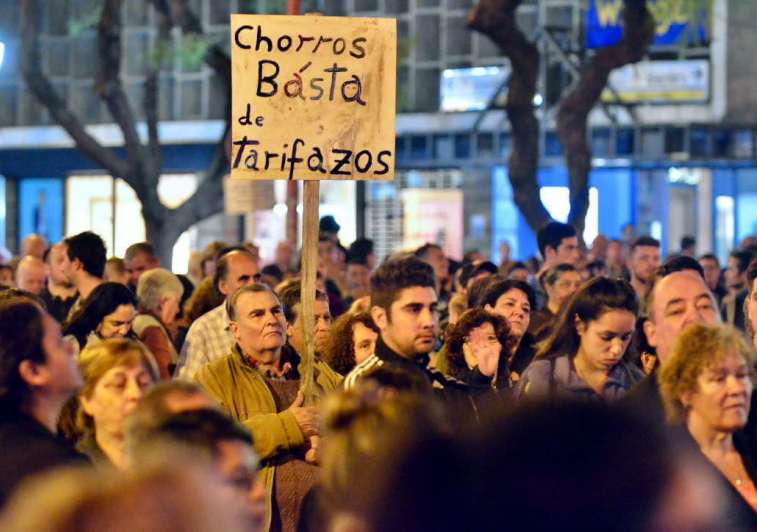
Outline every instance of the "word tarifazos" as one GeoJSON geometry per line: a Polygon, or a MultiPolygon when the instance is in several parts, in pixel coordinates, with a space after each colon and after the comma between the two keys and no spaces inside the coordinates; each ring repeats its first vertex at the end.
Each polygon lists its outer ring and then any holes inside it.
{"type": "Polygon", "coordinates": [[[355,172],[362,174],[372,174],[378,176],[388,174],[393,153],[389,150],[382,150],[375,155],[368,149],[356,152],[350,149],[330,148],[330,154],[334,160],[330,165],[320,148],[315,146],[306,151],[306,144],[303,139],[295,138],[291,145],[285,143],[280,151],[258,150],[259,142],[245,136],[232,143],[238,147],[233,163],[232,168],[237,170],[241,165],[248,170],[263,171],[277,168],[281,171],[288,170],[290,180],[294,178],[295,169],[303,169],[302,162],[310,172],[317,172],[323,175],[340,176],[350,176],[355,172]]]}

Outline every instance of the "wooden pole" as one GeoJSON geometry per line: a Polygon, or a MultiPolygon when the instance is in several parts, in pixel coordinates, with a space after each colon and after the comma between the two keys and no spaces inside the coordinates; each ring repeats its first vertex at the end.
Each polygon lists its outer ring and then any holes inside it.
{"type": "MultiPolygon", "coordinates": [[[[297,181],[291,180],[287,182],[286,195],[286,204],[287,208],[285,232],[287,241],[295,248],[297,247],[298,223],[297,204],[298,206],[298,185],[297,181]]],[[[287,15],[300,15],[300,0],[286,0],[286,9],[287,15]]]]}
{"type": "Polygon", "coordinates": [[[314,343],[316,274],[318,266],[319,212],[319,196],[320,182],[316,180],[305,180],[303,184],[303,208],[301,282],[301,311],[300,316],[303,329],[304,347],[300,366],[301,386],[304,395],[305,405],[312,405],[316,402],[317,394],[314,377],[315,347],[314,343]]]}

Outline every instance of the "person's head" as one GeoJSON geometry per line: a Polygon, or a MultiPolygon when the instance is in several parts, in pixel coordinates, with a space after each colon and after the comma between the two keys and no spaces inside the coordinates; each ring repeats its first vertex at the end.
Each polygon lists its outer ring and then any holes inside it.
{"type": "Polygon", "coordinates": [[[260,281],[268,285],[272,289],[273,289],[284,280],[284,273],[281,269],[277,264],[270,264],[265,266],[261,269],[260,276],[260,281]]]}
{"type": "Polygon", "coordinates": [[[373,240],[362,238],[354,241],[350,246],[348,250],[348,257],[351,259],[356,259],[364,261],[371,272],[375,267],[375,257],[373,240]]]}
{"type": "Polygon", "coordinates": [[[24,257],[29,256],[42,260],[45,251],[47,247],[47,241],[43,236],[36,234],[29,234],[22,242],[20,256],[24,257]]]}
{"type": "Polygon", "coordinates": [[[291,268],[295,252],[291,243],[287,241],[279,241],[276,247],[274,258],[275,263],[286,272],[291,268]]]}
{"type": "Polygon", "coordinates": [[[509,353],[514,339],[510,339],[509,332],[509,327],[505,319],[499,316],[478,308],[466,311],[455,324],[447,331],[446,342],[449,367],[451,375],[464,374],[465,370],[477,368],[482,375],[492,378],[496,376],[500,361],[501,355],[509,353]]]}
{"type": "Polygon", "coordinates": [[[433,268],[417,257],[410,256],[386,261],[375,271],[371,278],[371,315],[380,332],[382,341],[400,356],[411,359],[431,352],[434,347],[439,324],[437,305],[436,281],[433,268]]]}
{"type": "Polygon", "coordinates": [[[561,308],[578,289],[582,282],[581,277],[575,266],[568,264],[559,264],[546,272],[542,278],[543,284],[548,296],[548,304],[555,308],[561,308]]]}
{"type": "Polygon", "coordinates": [[[519,342],[528,329],[532,311],[535,307],[535,295],[532,288],[527,283],[508,279],[494,282],[487,288],[481,301],[484,310],[502,317],[506,320],[510,328],[510,334],[519,342]]]}
{"type": "Polygon", "coordinates": [[[5,532],[43,531],[70,532],[98,531],[119,532],[147,531],[152,532],[212,532],[220,530],[227,532],[241,532],[254,530],[242,510],[237,511],[233,500],[224,493],[224,482],[210,462],[198,459],[182,447],[167,448],[163,446],[145,463],[124,471],[113,471],[107,468],[59,468],[32,478],[21,485],[8,503],[8,511],[0,519],[0,528],[5,532]]]}
{"type": "Polygon", "coordinates": [[[264,510],[255,499],[253,491],[259,464],[258,458],[252,447],[253,436],[247,429],[215,407],[183,411],[172,415],[164,419],[151,431],[150,438],[169,445],[178,445],[187,449],[193,454],[207,457],[215,467],[223,482],[226,497],[236,502],[239,508],[246,509],[248,521],[252,523],[264,510]]]}
{"type": "Polygon", "coordinates": [[[681,254],[689,257],[694,258],[696,251],[696,239],[691,236],[684,236],[681,240],[681,254]]]}
{"type": "MultiPolygon", "coordinates": [[[[301,355],[304,351],[305,341],[301,318],[302,303],[300,279],[294,279],[278,290],[277,294],[284,308],[284,313],[287,323],[287,334],[289,343],[301,355]]],[[[314,322],[313,339],[315,343],[315,352],[321,355],[325,352],[329,332],[333,319],[330,312],[328,298],[324,292],[316,289],[314,305],[314,322]]]]}
{"type": "Polygon", "coordinates": [[[621,265],[623,261],[623,244],[621,240],[617,239],[613,239],[608,242],[607,246],[606,257],[605,259],[608,265],[615,267],[617,267],[621,265]]]}
{"type": "Polygon", "coordinates": [[[538,232],[537,236],[537,240],[539,251],[547,267],[562,263],[571,264],[575,264],[579,256],[579,248],[576,230],[573,226],[558,222],[552,221],[543,226],[538,232]]]}
{"type": "Polygon", "coordinates": [[[48,267],[48,282],[51,282],[53,285],[67,288],[71,287],[71,281],[65,276],[64,267],[67,261],[67,249],[65,243],[61,242],[53,245],[46,251],[45,261],[48,267]]]}
{"type": "Polygon", "coordinates": [[[374,353],[375,345],[378,338],[379,331],[368,312],[359,313],[345,313],[335,321],[329,332],[326,346],[323,352],[326,361],[332,369],[343,375],[347,373],[374,353]]]}
{"type": "Polygon", "coordinates": [[[448,270],[449,262],[443,250],[439,245],[431,243],[427,243],[415,250],[415,256],[419,258],[428,264],[433,268],[434,274],[438,282],[448,279],[449,274],[448,270]]]}
{"type": "Polygon", "coordinates": [[[660,242],[650,236],[639,236],[631,245],[628,261],[628,267],[631,273],[632,278],[640,281],[644,283],[650,284],[654,282],[655,275],[660,265],[660,242]]]}
{"type": "Polygon", "coordinates": [[[757,258],[750,263],[747,272],[747,284],[748,294],[744,304],[745,318],[745,327],[747,332],[757,345],[757,319],[757,281],[757,258]]]}
{"type": "Polygon", "coordinates": [[[23,297],[14,297],[0,300],[0,411],[7,412],[25,410],[36,397],[58,398],[60,405],[81,385],[82,381],[70,343],[62,339],[59,324],[33,300],[23,297]]]}
{"type": "Polygon", "coordinates": [[[720,276],[720,263],[716,255],[709,253],[711,254],[705,254],[699,257],[698,261],[703,270],[704,278],[708,287],[711,291],[715,291],[718,287],[720,276]]]}
{"type": "Polygon", "coordinates": [[[216,308],[224,302],[224,296],[215,289],[213,277],[205,277],[198,285],[184,305],[184,315],[188,325],[191,325],[195,320],[209,311],[216,308]]]}
{"type": "Polygon", "coordinates": [[[349,295],[355,299],[369,295],[370,291],[370,270],[367,263],[364,259],[351,258],[347,261],[345,280],[345,287],[349,295]]]}
{"type": "Polygon", "coordinates": [[[17,267],[15,276],[16,280],[16,285],[19,289],[27,291],[32,293],[38,295],[42,292],[45,286],[46,276],[46,269],[45,264],[41,259],[28,255],[21,259],[17,267]]]}
{"type": "Polygon", "coordinates": [[[744,427],[748,419],[752,389],[752,371],[757,358],[754,350],[737,330],[728,325],[709,325],[697,323],[686,328],[679,336],[658,375],[660,391],[670,421],[697,425],[719,433],[732,433],[744,427]]]}
{"type": "Polygon", "coordinates": [[[491,261],[475,261],[464,264],[459,277],[460,284],[466,292],[470,290],[471,286],[482,278],[497,274],[499,269],[491,261]]]}
{"type": "Polygon", "coordinates": [[[160,260],[155,254],[152,245],[147,242],[140,242],[131,245],[126,250],[124,256],[124,260],[126,271],[128,275],[128,282],[130,286],[136,287],[140,277],[143,273],[152,269],[160,267],[160,260]]]}
{"type": "Polygon", "coordinates": [[[604,260],[606,256],[607,248],[609,240],[606,236],[602,234],[598,234],[594,239],[591,244],[590,249],[592,257],[596,260],[604,260]]]}
{"type": "Polygon", "coordinates": [[[192,382],[181,380],[172,380],[158,383],[147,391],[127,420],[126,427],[127,448],[131,454],[136,452],[137,448],[149,442],[152,431],[170,416],[181,412],[218,407],[214,400],[210,398],[200,386],[192,382]]]}
{"type": "Polygon", "coordinates": [[[581,356],[582,360],[593,368],[607,371],[621,360],[632,338],[639,309],[636,293],[626,281],[598,277],[587,282],[574,294],[561,314],[556,326],[539,351],[539,357],[554,357],[566,354],[570,356],[581,356]]]}
{"type": "MultiPolygon", "coordinates": [[[[329,508],[337,511],[353,501],[359,487],[368,485],[364,476],[373,465],[380,468],[386,467],[386,462],[382,460],[385,454],[400,455],[403,446],[418,437],[436,433],[441,429],[438,413],[422,394],[403,392],[387,393],[377,382],[361,378],[353,389],[326,397],[322,406],[324,431],[323,450],[321,462],[321,481],[329,508]]],[[[402,379],[408,372],[396,372],[402,379]]]]}
{"type": "Polygon", "coordinates": [[[678,271],[690,271],[704,277],[704,272],[703,268],[697,260],[687,255],[677,255],[669,258],[661,265],[656,274],[663,277],[678,271]]]}
{"type": "Polygon", "coordinates": [[[66,260],[63,266],[64,272],[67,278],[75,284],[85,276],[89,276],[97,278],[102,278],[104,271],[106,260],[106,247],[101,237],[90,231],[86,231],[67,238],[63,242],[66,247],[66,260]]]}
{"type": "Polygon", "coordinates": [[[530,273],[528,267],[525,263],[520,261],[515,261],[517,262],[512,263],[509,268],[505,275],[507,279],[517,280],[524,282],[528,282],[530,273]]]}
{"type": "Polygon", "coordinates": [[[635,532],[658,529],[650,526],[650,521],[662,504],[665,491],[673,475],[675,454],[663,428],[637,412],[615,408],[599,402],[562,400],[526,403],[503,418],[485,426],[473,449],[466,453],[474,463],[468,468],[474,484],[466,496],[475,501],[474,514],[466,528],[472,530],[497,530],[502,528],[501,519],[506,514],[509,529],[533,532],[551,532],[557,530],[635,532]],[[545,497],[543,486],[552,486],[559,495],[545,497]],[[502,482],[503,477],[528,480],[523,482],[502,482]]]}
{"type": "Polygon", "coordinates": [[[93,290],[82,306],[64,325],[64,333],[75,337],[82,349],[87,342],[87,338],[92,332],[102,339],[127,337],[131,330],[131,325],[136,313],[137,301],[130,289],[119,283],[102,283],[93,290]]]}
{"type": "Polygon", "coordinates": [[[109,339],[87,347],[79,354],[79,365],[85,382],[77,395],[78,403],[75,422],[75,431],[79,437],[89,434],[121,439],[125,436],[125,421],[149,388],[159,378],[152,356],[143,344],[127,339],[109,339]]]}
{"type": "Polygon", "coordinates": [[[274,292],[266,285],[257,283],[238,288],[225,303],[230,322],[230,329],[242,353],[246,356],[258,362],[267,363],[274,363],[279,360],[281,349],[286,343],[286,321],[282,304],[274,292]]]}
{"type": "Polygon", "coordinates": [[[586,264],[586,270],[588,274],[589,278],[600,276],[608,276],[608,268],[606,263],[602,260],[597,259],[590,262],[586,264]]]}
{"type": "Polygon", "coordinates": [[[117,282],[129,286],[129,275],[127,272],[124,259],[113,257],[106,261],[103,280],[107,282],[117,282]]]}
{"type": "Polygon", "coordinates": [[[644,324],[644,331],[649,345],[655,348],[658,357],[663,364],[666,360],[673,344],[685,327],[692,323],[716,324],[720,322],[720,317],[715,300],[701,276],[690,271],[680,271],[658,279],[652,289],[646,302],[646,314],[648,319],[644,324]]]}
{"type": "Polygon", "coordinates": [[[140,277],[136,289],[139,310],[154,315],[165,325],[169,325],[173,323],[180,309],[180,302],[184,290],[180,279],[170,271],[160,268],[155,268],[144,272],[140,277]]]}
{"type": "Polygon", "coordinates": [[[744,250],[730,252],[728,259],[728,265],[725,274],[725,279],[726,287],[732,290],[741,290],[746,285],[746,278],[745,273],[753,257],[752,251],[744,250]]]}
{"type": "Polygon", "coordinates": [[[11,287],[15,285],[14,275],[14,271],[13,267],[9,264],[0,264],[0,285],[11,287]]]}
{"type": "Polygon", "coordinates": [[[216,274],[217,261],[220,255],[224,254],[224,250],[228,249],[228,244],[221,241],[213,241],[206,246],[202,253],[201,266],[203,277],[209,277],[214,278],[216,274]]]}
{"type": "Polygon", "coordinates": [[[338,240],[338,234],[341,228],[332,215],[326,215],[321,218],[319,222],[319,233],[324,236],[335,242],[338,240]]]}
{"type": "Polygon", "coordinates": [[[218,291],[227,299],[232,294],[239,288],[251,284],[256,283],[259,277],[259,272],[257,263],[247,250],[241,248],[237,248],[222,254],[217,261],[215,276],[215,285],[218,291]]]}

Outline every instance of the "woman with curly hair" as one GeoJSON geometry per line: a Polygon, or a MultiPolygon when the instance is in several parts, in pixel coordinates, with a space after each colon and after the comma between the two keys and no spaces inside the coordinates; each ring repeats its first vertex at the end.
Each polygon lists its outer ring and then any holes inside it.
{"type": "Polygon", "coordinates": [[[507,376],[498,374],[502,354],[507,352],[515,340],[509,336],[510,329],[505,319],[479,308],[466,311],[455,325],[448,330],[446,344],[448,356],[448,376],[465,383],[474,388],[479,387],[490,388],[495,385],[500,388],[507,386],[507,376]]]}
{"type": "Polygon", "coordinates": [[[379,332],[370,315],[366,311],[357,314],[347,313],[339,317],[331,327],[327,341],[324,357],[331,368],[342,375],[346,375],[355,367],[373,354],[379,332]]]}
{"type": "Polygon", "coordinates": [[[493,407],[502,406],[510,380],[506,357],[516,340],[510,333],[509,325],[503,317],[488,312],[479,308],[467,310],[455,325],[448,330],[445,346],[447,357],[446,383],[445,388],[449,388],[447,396],[452,414],[450,421],[455,425],[472,420],[480,421],[482,411],[493,407]]]}

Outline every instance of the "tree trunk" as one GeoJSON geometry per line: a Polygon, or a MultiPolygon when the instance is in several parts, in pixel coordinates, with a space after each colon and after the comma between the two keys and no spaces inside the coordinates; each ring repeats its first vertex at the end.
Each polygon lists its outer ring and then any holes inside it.
{"type": "Polygon", "coordinates": [[[157,216],[143,208],[143,216],[145,221],[146,235],[147,240],[151,243],[164,268],[171,269],[172,261],[173,247],[183,231],[178,231],[176,227],[172,224],[170,215],[165,217],[157,216]]]}
{"type": "Polygon", "coordinates": [[[489,37],[510,60],[511,68],[506,107],[506,113],[511,126],[512,148],[508,162],[508,173],[515,203],[534,233],[551,219],[540,198],[537,176],[539,156],[539,124],[534,111],[533,101],[538,77],[540,57],[537,47],[528,41],[517,25],[515,13],[522,0],[482,0],[468,15],[468,27],[489,37]]]}
{"type": "Polygon", "coordinates": [[[562,99],[557,116],[557,135],[562,145],[569,177],[570,195],[570,206],[569,223],[575,226],[581,240],[585,224],[585,219],[589,205],[589,176],[591,168],[591,153],[588,136],[588,116],[606,87],[611,70],[642,60],[654,36],[654,20],[646,6],[646,0],[626,0],[623,11],[623,37],[618,44],[598,51],[581,70],[581,75],[575,87],[562,99]]]}
{"type": "MultiPolygon", "coordinates": [[[[59,95],[46,75],[42,72],[39,45],[39,0],[22,0],[22,67],[24,78],[32,94],[48,111],[55,122],[64,128],[74,141],[78,149],[113,176],[122,178],[135,192],[142,206],[147,240],[153,245],[165,267],[171,267],[172,248],[181,233],[193,224],[223,210],[222,178],[228,171],[228,156],[224,147],[230,129],[228,119],[224,133],[217,144],[211,164],[200,181],[194,194],[176,209],[168,209],[160,201],[157,190],[162,168],[158,131],[158,90],[159,64],[151,65],[146,74],[144,104],[148,135],[146,147],[137,133],[135,114],[123,88],[120,76],[123,47],[121,14],[125,0],[103,0],[98,27],[98,69],[95,81],[96,94],[105,102],[113,119],[123,134],[126,157],[122,158],[112,150],[103,146],[87,132],[83,123],[70,111],[64,98],[59,95]]],[[[159,47],[167,41],[172,27],[178,26],[184,34],[202,35],[202,27],[197,18],[188,6],[187,0],[149,0],[156,11],[159,30],[159,47]]],[[[226,85],[223,95],[230,117],[230,58],[218,45],[210,45],[203,60],[226,85]]]]}

